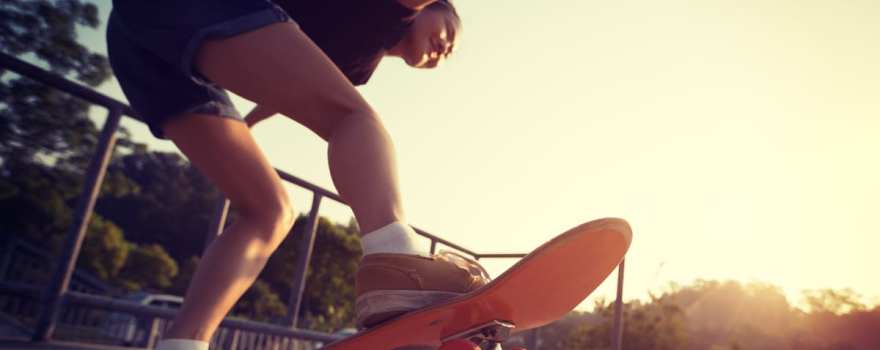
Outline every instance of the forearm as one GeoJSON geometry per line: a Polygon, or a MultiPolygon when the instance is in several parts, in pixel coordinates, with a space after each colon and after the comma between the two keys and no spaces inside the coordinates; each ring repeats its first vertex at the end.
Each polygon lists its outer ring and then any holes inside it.
{"type": "Polygon", "coordinates": [[[262,105],[258,105],[250,111],[245,117],[245,121],[250,128],[257,123],[272,116],[278,112],[273,109],[262,105]]]}

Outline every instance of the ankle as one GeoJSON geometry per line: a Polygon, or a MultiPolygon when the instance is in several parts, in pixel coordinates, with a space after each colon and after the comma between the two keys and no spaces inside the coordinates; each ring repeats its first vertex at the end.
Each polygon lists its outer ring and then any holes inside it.
{"type": "Polygon", "coordinates": [[[426,257],[430,255],[424,247],[420,244],[418,236],[414,229],[402,222],[396,221],[366,234],[361,239],[364,255],[382,253],[416,255],[426,257]]]}

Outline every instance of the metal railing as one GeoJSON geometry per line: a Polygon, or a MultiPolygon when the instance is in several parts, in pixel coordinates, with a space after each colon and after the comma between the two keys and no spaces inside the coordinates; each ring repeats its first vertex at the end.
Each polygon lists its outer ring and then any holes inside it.
{"type": "MultiPolygon", "coordinates": [[[[13,283],[0,283],[0,291],[39,299],[42,309],[31,340],[35,342],[50,342],[58,326],[68,315],[62,313],[63,306],[76,306],[109,312],[129,313],[148,320],[149,327],[139,346],[151,347],[175,314],[174,310],[137,304],[103,296],[71,291],[71,279],[87,228],[116,140],[116,134],[122,116],[128,116],[137,119],[135,112],[124,103],[11,56],[0,53],[0,73],[5,69],[40,82],[107,109],[108,113],[93,156],[89,161],[83,190],[77,201],[73,222],[48,285],[42,289],[33,286],[13,283]]],[[[338,340],[340,336],[298,329],[297,321],[305,285],[306,272],[314,245],[320,207],[325,198],[347,205],[337,194],[280,170],[275,169],[283,180],[312,192],[313,198],[306,226],[306,239],[300,240],[297,247],[296,278],[293,280],[287,316],[282,326],[230,318],[224,319],[219,330],[212,340],[212,345],[234,350],[303,348],[301,341],[312,342],[304,347],[338,340]]],[[[521,258],[527,254],[510,254],[478,253],[414,227],[418,234],[430,240],[430,251],[434,253],[439,243],[478,259],[491,258],[521,258]]],[[[206,235],[205,247],[221,233],[229,208],[229,200],[218,204],[214,220],[206,235]]],[[[619,349],[622,323],[620,316],[623,264],[618,269],[617,309],[612,342],[619,349]]],[[[537,349],[534,333],[528,345],[533,349],[537,349]]]]}
{"type": "MultiPolygon", "coordinates": [[[[50,271],[45,268],[46,262],[54,260],[50,253],[13,236],[6,239],[0,238],[2,248],[0,258],[0,281],[36,285],[44,284],[48,280],[50,271]]],[[[79,292],[103,295],[117,295],[121,292],[105,283],[97,277],[84,271],[75,270],[71,282],[70,289],[79,292]]]]}

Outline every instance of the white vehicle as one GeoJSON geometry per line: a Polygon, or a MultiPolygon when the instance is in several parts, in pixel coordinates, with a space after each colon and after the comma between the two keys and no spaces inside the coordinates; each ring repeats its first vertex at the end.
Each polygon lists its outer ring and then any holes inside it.
{"type": "MultiPolygon", "coordinates": [[[[150,321],[146,320],[127,313],[113,312],[105,319],[103,329],[104,334],[111,339],[116,340],[127,346],[140,344],[144,342],[150,327],[150,321]]],[[[127,296],[123,300],[137,303],[142,305],[178,309],[182,306],[183,298],[175,295],[159,294],[154,294],[143,292],[138,292],[127,296]]]]}
{"type": "MultiPolygon", "coordinates": [[[[341,337],[340,338],[340,339],[349,337],[354,335],[358,333],[358,331],[356,328],[352,328],[348,327],[350,328],[343,328],[336,331],[332,333],[332,335],[341,337]]],[[[323,342],[317,342],[316,341],[315,346],[319,349],[323,348],[326,344],[323,342]]]]}

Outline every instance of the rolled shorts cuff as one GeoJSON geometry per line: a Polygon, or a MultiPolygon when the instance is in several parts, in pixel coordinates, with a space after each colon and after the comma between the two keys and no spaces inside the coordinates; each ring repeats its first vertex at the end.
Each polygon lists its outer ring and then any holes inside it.
{"type": "Polygon", "coordinates": [[[168,139],[164,134],[163,130],[165,123],[183,114],[188,114],[193,113],[210,115],[218,117],[226,118],[244,122],[244,119],[234,106],[220,101],[209,101],[183,110],[176,113],[168,113],[156,123],[148,123],[151,133],[156,137],[160,139],[168,139]]]}
{"type": "Polygon", "coordinates": [[[193,61],[198,50],[204,41],[210,39],[226,38],[261,28],[271,24],[285,22],[294,22],[284,10],[277,6],[273,6],[268,8],[236,18],[211,25],[203,28],[194,34],[187,44],[181,56],[180,67],[185,74],[199,84],[210,83],[195,70],[193,61]]]}

